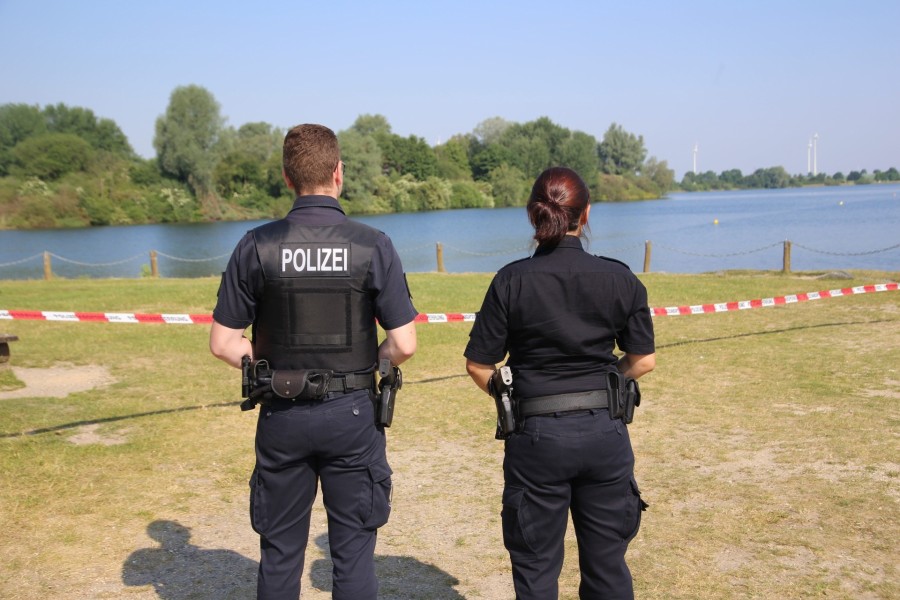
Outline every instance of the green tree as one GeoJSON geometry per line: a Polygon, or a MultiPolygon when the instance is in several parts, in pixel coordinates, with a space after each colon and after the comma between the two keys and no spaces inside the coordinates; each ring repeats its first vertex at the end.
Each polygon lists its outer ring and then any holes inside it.
{"type": "Polygon", "coordinates": [[[449,181],[436,177],[429,177],[424,181],[416,182],[414,186],[410,189],[410,194],[417,209],[422,211],[441,210],[449,209],[450,207],[452,192],[452,186],[449,181]]]}
{"type": "Polygon", "coordinates": [[[525,206],[530,193],[531,179],[526,177],[517,167],[502,164],[490,172],[489,178],[494,199],[494,205],[498,207],[525,206]]]}
{"type": "Polygon", "coordinates": [[[480,123],[474,128],[473,133],[479,142],[487,145],[497,142],[507,128],[514,124],[498,116],[486,119],[480,123]]]}
{"type": "Polygon", "coordinates": [[[60,133],[69,133],[77,135],[89,143],[94,149],[108,152],[125,157],[133,157],[133,151],[125,135],[113,120],[98,118],[90,109],[78,107],[69,107],[62,103],[54,105],[49,105],[44,108],[43,113],[48,131],[60,133]]]}
{"type": "Polygon", "coordinates": [[[222,197],[238,196],[253,197],[250,207],[264,210],[265,199],[267,195],[269,159],[275,154],[280,158],[283,133],[266,122],[243,124],[237,131],[229,128],[223,130],[218,140],[217,149],[218,158],[214,170],[216,189],[222,197]]]}
{"type": "Polygon", "coordinates": [[[674,183],[674,171],[668,168],[667,161],[657,161],[656,157],[651,157],[646,161],[641,169],[641,178],[653,184],[654,190],[660,197],[673,188],[674,183]]]}
{"type": "Polygon", "coordinates": [[[790,181],[790,177],[783,167],[777,166],[764,169],[757,169],[753,174],[746,177],[744,183],[746,187],[772,189],[788,187],[790,181]]]}
{"type": "Polygon", "coordinates": [[[643,136],[636,136],[626,131],[614,122],[605,133],[602,140],[597,149],[600,162],[600,168],[605,173],[622,175],[636,173],[642,165],[646,157],[643,136]]]}
{"type": "Polygon", "coordinates": [[[77,135],[68,133],[46,133],[25,140],[16,145],[12,152],[15,171],[27,176],[32,176],[47,180],[55,180],[69,172],[85,170],[90,163],[93,152],[90,144],[77,135]]]}
{"type": "Polygon", "coordinates": [[[570,168],[577,172],[585,182],[594,181],[598,172],[597,139],[593,136],[579,131],[575,131],[563,141],[558,149],[556,163],[570,168]]]}
{"type": "Polygon", "coordinates": [[[450,200],[450,208],[455,209],[478,208],[494,208],[494,203],[490,185],[484,182],[462,181],[456,181],[452,183],[452,192],[450,200]]]}
{"type": "Polygon", "coordinates": [[[156,120],[156,134],[153,142],[162,171],[188,184],[197,196],[206,196],[212,191],[214,162],[213,150],[222,131],[224,120],[220,115],[220,107],[211,93],[202,87],[195,85],[177,87],[172,93],[166,113],[156,120]]]}
{"type": "Polygon", "coordinates": [[[365,114],[357,117],[350,129],[364,136],[372,136],[374,137],[390,135],[392,133],[390,124],[385,116],[378,114],[365,114]]]}
{"type": "Polygon", "coordinates": [[[732,169],[721,172],[718,179],[730,187],[738,187],[743,179],[743,175],[740,169],[732,169]]]}
{"type": "Polygon", "coordinates": [[[561,157],[561,148],[566,140],[571,139],[571,132],[567,129],[555,124],[548,117],[541,117],[536,120],[523,124],[513,124],[506,128],[500,136],[497,143],[505,147],[508,153],[509,164],[518,168],[524,173],[526,177],[534,178],[547,168],[554,165],[563,164],[561,157]]]}
{"type": "Polygon", "coordinates": [[[39,108],[35,106],[24,104],[5,104],[0,107],[0,175],[7,174],[13,159],[11,150],[19,143],[32,136],[46,133],[46,124],[39,108]]]}
{"type": "Polygon", "coordinates": [[[406,138],[393,134],[381,137],[378,141],[383,154],[383,164],[385,172],[400,176],[409,174],[419,181],[424,181],[437,174],[437,160],[433,150],[424,139],[413,135],[406,138]]]}
{"type": "Polygon", "coordinates": [[[472,168],[469,161],[468,150],[470,141],[468,137],[457,135],[443,144],[435,147],[434,151],[437,162],[436,167],[438,176],[453,181],[472,181],[472,168]]]}
{"type": "Polygon", "coordinates": [[[508,149],[497,143],[484,144],[476,141],[471,146],[471,150],[470,163],[472,168],[472,172],[474,180],[486,181],[490,179],[490,173],[500,166],[510,162],[510,154],[508,149]]]}
{"type": "Polygon", "coordinates": [[[376,180],[382,173],[383,158],[381,148],[373,135],[361,133],[359,129],[352,127],[337,134],[340,143],[342,159],[345,161],[343,197],[347,205],[349,212],[360,214],[373,212],[377,188],[376,180]]]}

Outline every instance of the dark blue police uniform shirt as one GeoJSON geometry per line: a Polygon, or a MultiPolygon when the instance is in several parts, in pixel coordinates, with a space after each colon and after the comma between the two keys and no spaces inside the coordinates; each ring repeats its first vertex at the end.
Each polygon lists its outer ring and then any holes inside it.
{"type": "MultiPolygon", "coordinates": [[[[218,324],[234,329],[242,329],[247,327],[255,320],[257,303],[264,286],[264,279],[252,235],[249,231],[237,245],[224,272],[213,317],[218,324]]],[[[369,270],[366,285],[373,293],[376,317],[383,328],[389,330],[405,325],[414,320],[417,314],[412,302],[400,259],[390,239],[382,233],[376,245],[369,270]]],[[[336,198],[320,195],[298,196],[285,220],[308,226],[323,226],[336,225],[344,222],[348,219],[336,198]]]]}
{"type": "Polygon", "coordinates": [[[567,236],[555,247],[539,247],[532,257],[511,263],[498,271],[489,288],[470,334],[464,357],[481,364],[498,364],[509,355],[507,364],[513,368],[515,393],[520,398],[605,389],[605,374],[616,368],[615,345],[624,352],[641,355],[654,353],[654,335],[646,288],[627,266],[616,260],[591,255],[583,249],[579,237],[567,236]]]}

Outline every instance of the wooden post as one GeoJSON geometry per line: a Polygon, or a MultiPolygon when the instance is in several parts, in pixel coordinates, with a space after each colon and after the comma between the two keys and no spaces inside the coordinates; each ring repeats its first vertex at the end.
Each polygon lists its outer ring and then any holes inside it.
{"type": "Polygon", "coordinates": [[[437,272],[441,273],[445,273],[446,271],[444,266],[443,257],[443,248],[441,243],[437,241],[436,246],[437,272]]]}
{"type": "Polygon", "coordinates": [[[783,258],[783,273],[791,273],[791,241],[785,239],[784,243],[783,258]]]}
{"type": "Polygon", "coordinates": [[[48,280],[52,279],[52,274],[51,257],[49,252],[45,250],[43,257],[44,280],[48,280]]]}
{"type": "Polygon", "coordinates": [[[648,240],[645,243],[645,252],[643,268],[643,272],[646,273],[650,272],[650,265],[652,249],[652,242],[648,240]]]}
{"type": "Polygon", "coordinates": [[[159,274],[158,267],[157,252],[154,250],[150,250],[151,277],[158,278],[159,274]]]}

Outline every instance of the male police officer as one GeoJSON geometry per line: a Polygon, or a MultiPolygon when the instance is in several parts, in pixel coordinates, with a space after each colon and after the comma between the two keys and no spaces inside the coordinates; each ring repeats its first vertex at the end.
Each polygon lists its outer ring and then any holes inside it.
{"type": "Polygon", "coordinates": [[[284,181],[298,195],[287,217],[249,231],[236,247],[222,280],[210,335],[211,353],[238,368],[244,355],[267,361],[271,370],[325,370],[334,372],[326,388],[294,398],[266,400],[260,409],[256,435],[256,465],[251,480],[251,524],[260,537],[261,555],[258,579],[258,599],[298,599],[312,507],[321,478],[333,569],[333,599],[375,599],[378,587],[374,571],[374,551],[377,529],[387,521],[390,512],[391,472],[386,459],[384,427],[376,424],[373,402],[375,365],[383,358],[398,366],[414,353],[417,345],[414,321],[416,315],[398,255],[386,234],[346,218],[337,200],[343,186],[343,165],[336,136],[325,126],[305,124],[288,131],[283,148],[284,181]],[[386,338],[379,346],[375,319],[385,328],[386,338]],[[253,342],[242,335],[251,324],[253,342]]]}

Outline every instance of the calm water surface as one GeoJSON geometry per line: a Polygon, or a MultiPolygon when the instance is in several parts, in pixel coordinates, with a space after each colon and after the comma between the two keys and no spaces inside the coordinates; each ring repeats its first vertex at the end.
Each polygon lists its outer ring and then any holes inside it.
{"type": "MultiPolygon", "coordinates": [[[[791,240],[793,270],[854,269],[900,270],[900,184],[859,186],[671,194],[666,200],[595,204],[591,210],[589,251],[617,258],[639,271],[643,268],[645,241],[652,241],[651,271],[692,273],[731,269],[781,270],[784,240],[791,240]]],[[[72,230],[0,231],[0,279],[42,278],[44,251],[52,253],[53,273],[63,277],[137,277],[149,264],[149,251],[157,250],[162,277],[191,277],[218,274],[223,270],[231,250],[245,232],[263,221],[250,222],[89,228],[72,230]]],[[[394,240],[407,272],[436,271],[436,243],[442,243],[445,268],[451,272],[493,272],[510,261],[531,255],[531,230],[524,208],[464,210],[361,217],[356,218],[385,232],[394,240]]]]}

